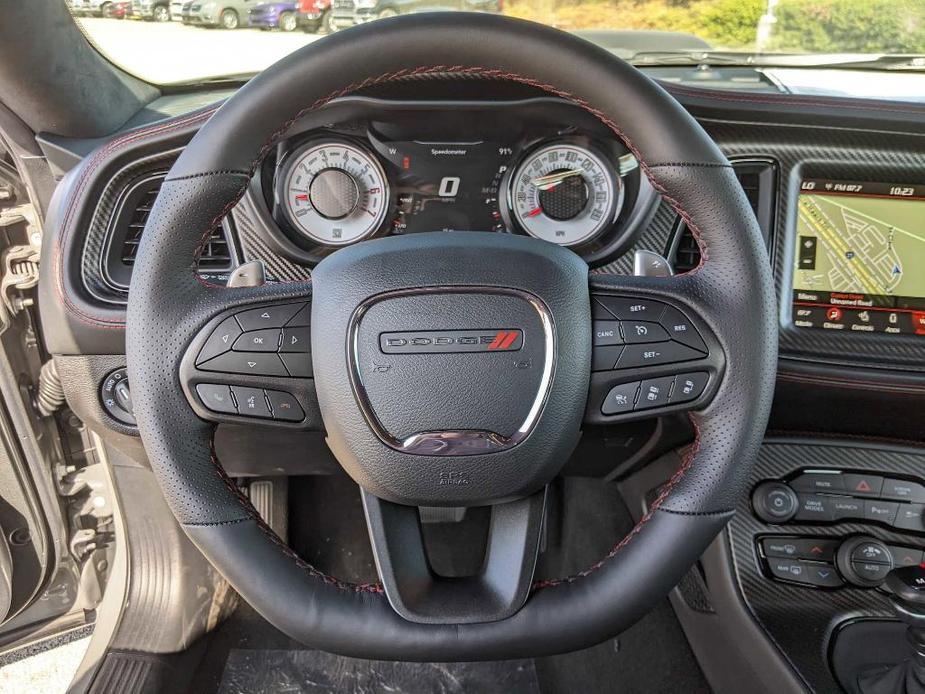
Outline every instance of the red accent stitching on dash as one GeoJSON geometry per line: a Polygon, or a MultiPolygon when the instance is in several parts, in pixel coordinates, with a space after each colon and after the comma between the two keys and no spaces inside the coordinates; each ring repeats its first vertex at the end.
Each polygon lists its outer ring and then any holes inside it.
{"type": "MultiPolygon", "coordinates": [[[[279,127],[262,146],[249,169],[251,177],[274,143],[302,116],[322,107],[331,101],[358,90],[406,77],[435,74],[476,75],[492,79],[504,79],[537,88],[569,101],[595,116],[621,139],[635,156],[642,170],[655,188],[687,224],[700,250],[700,263],[685,274],[696,274],[709,259],[709,250],[698,227],[676,199],[669,195],[664,187],[656,178],[651,167],[647,164],[636,146],[616,123],[584,100],[563,90],[529,77],[510,72],[477,66],[451,66],[437,65],[405,69],[372,77],[345,87],[317,100],[312,104],[298,112],[279,127]]],[[[194,254],[193,269],[211,233],[245,193],[248,185],[246,180],[245,183],[219,215],[211,222],[194,254]]],[[[196,274],[197,280],[206,287],[223,287],[204,280],[196,274]]]]}
{"type": "Polygon", "coordinates": [[[699,425],[693,415],[688,416],[695,429],[695,438],[685,454],[680,465],[668,482],[663,486],[657,498],[653,501],[645,515],[638,521],[631,531],[616,544],[602,559],[583,570],[569,576],[559,579],[541,580],[534,582],[533,587],[534,591],[566,584],[570,584],[582,578],[590,575],[601,568],[631,542],[641,531],[668,497],[690,467],[699,451],[701,438],[699,425]]]}
{"type": "Polygon", "coordinates": [[[304,560],[287,545],[279,537],[258,513],[248,498],[227,474],[216,457],[213,440],[211,445],[210,456],[212,463],[220,478],[234,495],[243,507],[245,511],[267,537],[282,550],[285,555],[295,562],[298,567],[316,578],[320,579],[325,583],[341,590],[381,594],[385,591],[380,583],[351,583],[342,581],[319,570],[304,560]]]}
{"type": "Polygon", "coordinates": [[[159,124],[140,130],[134,130],[113,140],[96,152],[84,168],[70,198],[62,225],[62,235],[55,243],[52,265],[55,269],[55,280],[54,284],[57,295],[66,307],[78,320],[99,328],[118,330],[124,329],[125,322],[120,319],[110,319],[90,314],[84,311],[70,300],[64,287],[64,263],[63,250],[71,233],[71,225],[75,209],[75,203],[83,193],[92,175],[108,155],[127,145],[158,135],[206,120],[217,110],[218,106],[211,106],[178,119],[159,124]]]}

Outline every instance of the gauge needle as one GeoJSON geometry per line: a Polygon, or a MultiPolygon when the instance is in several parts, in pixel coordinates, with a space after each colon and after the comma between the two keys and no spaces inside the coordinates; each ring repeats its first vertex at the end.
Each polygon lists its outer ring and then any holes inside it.
{"type": "Polygon", "coordinates": [[[526,214],[527,217],[534,217],[538,215],[543,211],[541,207],[536,207],[536,208],[532,210],[527,213],[526,214]]]}
{"type": "Polygon", "coordinates": [[[581,175],[581,171],[576,169],[569,169],[555,172],[547,175],[535,178],[530,182],[540,190],[549,190],[555,187],[564,180],[569,177],[581,175]]]}

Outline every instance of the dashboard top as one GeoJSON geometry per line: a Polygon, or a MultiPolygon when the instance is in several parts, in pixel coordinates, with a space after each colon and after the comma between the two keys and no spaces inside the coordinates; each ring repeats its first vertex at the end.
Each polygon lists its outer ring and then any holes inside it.
{"type": "MultiPolygon", "coordinates": [[[[312,266],[352,233],[357,238],[438,228],[469,228],[538,235],[550,233],[605,272],[631,272],[627,251],[643,248],[674,257],[684,245],[683,226],[651,190],[622,143],[581,110],[527,88],[477,79],[447,83],[400,83],[341,100],[297,123],[266,161],[228,222],[229,251],[235,263],[261,256],[279,278],[306,278],[312,266]],[[342,224],[339,238],[320,235],[298,222],[303,216],[325,211],[329,222],[346,208],[364,210],[363,199],[376,205],[371,225],[351,230],[342,224]],[[349,166],[370,166],[362,187],[349,172],[306,171],[294,172],[318,154],[341,157],[349,150],[349,166]],[[329,198],[300,216],[312,181],[322,172],[329,198]],[[577,165],[589,167],[583,177],[549,159],[567,157],[572,152],[585,156],[577,165]],[[539,207],[556,228],[545,229],[528,215],[539,207]],[[590,219],[594,197],[601,197],[603,226],[590,219]],[[585,185],[568,190],[580,178],[585,185]]],[[[782,357],[855,366],[886,349],[889,357],[877,365],[920,371],[925,340],[914,336],[831,335],[831,331],[796,329],[790,310],[791,276],[800,182],[808,177],[912,185],[920,184],[923,109],[913,104],[728,92],[664,84],[696,116],[738,166],[757,163],[768,168],[754,192],[768,218],[769,247],[781,297],[782,357]]],[[[167,170],[171,160],[210,113],[206,109],[131,130],[88,157],[66,178],[58,195],[77,208],[67,218],[79,241],[69,252],[95,250],[88,229],[102,235],[115,212],[118,193],[132,176],[167,170]]],[[[122,345],[81,325],[60,343],[69,351],[120,351],[122,345]]],[[[227,91],[172,95],[150,109],[182,113],[184,102],[200,104],[227,91]]],[[[124,319],[119,304],[102,309],[87,297],[85,310],[118,327],[124,319]]],[[[77,294],[86,294],[78,267],[64,279],[77,294]]],[[[48,151],[60,154],[73,144],[47,141],[48,151]]],[[[742,181],[753,174],[742,169],[742,181]]]]}

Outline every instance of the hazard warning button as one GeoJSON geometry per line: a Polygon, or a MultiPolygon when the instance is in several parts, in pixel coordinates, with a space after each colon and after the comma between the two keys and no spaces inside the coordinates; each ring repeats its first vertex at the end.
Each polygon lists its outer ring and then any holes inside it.
{"type": "Polygon", "coordinates": [[[845,491],[853,496],[866,497],[879,497],[883,484],[883,478],[875,475],[855,474],[846,473],[842,475],[845,489],[845,491]]]}

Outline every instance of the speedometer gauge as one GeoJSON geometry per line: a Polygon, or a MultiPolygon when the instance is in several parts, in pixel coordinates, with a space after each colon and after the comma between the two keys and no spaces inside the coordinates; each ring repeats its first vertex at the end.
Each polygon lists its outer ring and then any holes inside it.
{"type": "Polygon", "coordinates": [[[513,217],[523,230],[535,237],[565,246],[574,246],[591,240],[612,224],[622,203],[622,185],[611,167],[606,164],[604,159],[587,148],[568,143],[557,143],[542,147],[526,157],[511,177],[509,204],[513,217]]]}
{"type": "Polygon", "coordinates": [[[351,144],[335,142],[313,144],[298,152],[286,162],[286,172],[282,178],[283,186],[277,197],[288,219],[299,231],[316,243],[334,246],[345,245],[368,237],[381,227],[387,210],[388,190],[384,172],[377,160],[367,152],[351,144]]]}

